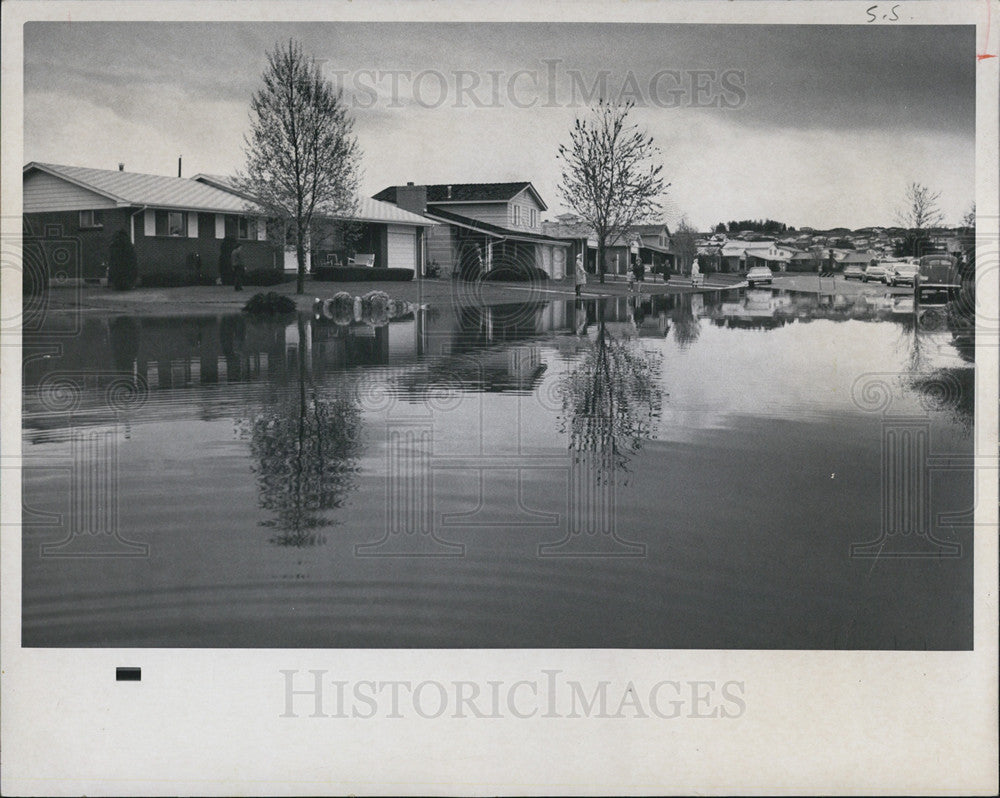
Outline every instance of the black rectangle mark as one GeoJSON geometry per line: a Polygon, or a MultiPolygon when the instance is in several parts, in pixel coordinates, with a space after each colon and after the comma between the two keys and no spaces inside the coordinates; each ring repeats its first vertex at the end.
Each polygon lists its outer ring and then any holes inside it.
{"type": "Polygon", "coordinates": [[[116,667],[116,681],[141,681],[141,667],[116,667]]]}

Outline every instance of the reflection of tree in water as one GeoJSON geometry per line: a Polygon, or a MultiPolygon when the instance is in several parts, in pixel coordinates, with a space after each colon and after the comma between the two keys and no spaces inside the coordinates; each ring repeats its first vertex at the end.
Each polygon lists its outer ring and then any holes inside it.
{"type": "MultiPolygon", "coordinates": [[[[628,460],[641,448],[643,441],[653,436],[662,405],[662,392],[659,382],[662,355],[645,350],[636,341],[615,339],[607,330],[600,308],[597,338],[576,367],[564,375],[561,387],[563,431],[568,431],[570,436],[569,446],[575,453],[597,455],[598,479],[612,480],[615,471],[627,472],[628,460]]],[[[577,456],[576,460],[587,459],[593,462],[594,458],[577,456]]]]}
{"type": "MultiPolygon", "coordinates": [[[[251,452],[258,462],[254,468],[260,491],[260,506],[276,515],[262,524],[277,531],[270,541],[278,545],[300,547],[321,544],[325,539],[317,530],[331,524],[323,512],[341,507],[352,484],[353,476],[358,470],[357,459],[361,452],[361,417],[354,392],[345,389],[332,395],[322,395],[313,384],[307,385],[304,344],[299,346],[298,390],[252,413],[246,422],[251,452]]],[[[304,325],[300,318],[300,343],[305,341],[304,325]]]]}
{"type": "Polygon", "coordinates": [[[683,295],[678,297],[678,301],[672,311],[671,316],[674,332],[674,339],[681,348],[685,348],[697,340],[700,334],[700,323],[692,306],[692,295],[683,295]]]}
{"type": "Polygon", "coordinates": [[[927,374],[913,374],[909,381],[910,387],[921,395],[921,401],[926,409],[947,412],[954,422],[963,427],[966,433],[971,431],[974,422],[975,406],[975,370],[972,366],[964,368],[941,368],[927,374]]]}
{"type": "Polygon", "coordinates": [[[975,367],[935,367],[934,357],[946,343],[952,345],[960,359],[974,365],[975,325],[974,315],[968,311],[974,305],[952,300],[946,304],[923,308],[917,305],[914,313],[902,326],[901,340],[906,347],[906,384],[920,396],[922,404],[926,409],[946,412],[968,432],[972,429],[975,410],[975,367]]]}

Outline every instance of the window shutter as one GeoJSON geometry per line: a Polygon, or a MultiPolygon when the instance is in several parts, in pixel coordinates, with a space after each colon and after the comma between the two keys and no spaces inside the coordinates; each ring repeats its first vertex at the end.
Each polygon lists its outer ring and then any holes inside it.
{"type": "Polygon", "coordinates": [[[215,226],[215,239],[221,239],[225,238],[225,218],[223,214],[214,214],[215,226]]]}
{"type": "Polygon", "coordinates": [[[188,212],[187,215],[188,219],[187,232],[188,237],[193,238],[197,238],[199,234],[198,229],[198,212],[188,212]]]}
{"type": "Polygon", "coordinates": [[[155,211],[147,208],[144,212],[144,235],[151,237],[156,235],[156,222],[155,211]]]}
{"type": "Polygon", "coordinates": [[[256,219],[257,237],[257,241],[266,241],[267,236],[266,225],[266,220],[263,216],[256,219]]]}

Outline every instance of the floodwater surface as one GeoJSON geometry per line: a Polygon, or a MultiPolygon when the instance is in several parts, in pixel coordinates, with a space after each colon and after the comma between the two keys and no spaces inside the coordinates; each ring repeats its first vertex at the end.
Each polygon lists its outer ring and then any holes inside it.
{"type": "Polygon", "coordinates": [[[475,307],[417,307],[398,304],[356,317],[324,307],[312,315],[260,321],[240,315],[171,316],[53,313],[24,342],[23,425],[23,645],[28,646],[263,647],[580,647],[822,649],[970,649],[972,644],[972,441],[974,370],[972,333],[951,308],[916,308],[905,298],[846,297],[736,290],[720,293],[475,307]]]}

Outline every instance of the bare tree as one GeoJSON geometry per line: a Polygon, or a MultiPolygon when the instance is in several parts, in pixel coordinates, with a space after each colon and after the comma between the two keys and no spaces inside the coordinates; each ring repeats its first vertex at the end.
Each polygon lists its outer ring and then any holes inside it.
{"type": "Polygon", "coordinates": [[[597,240],[599,281],[604,282],[606,248],[621,240],[632,226],[652,219],[663,209],[658,198],[669,185],[664,183],[660,175],[663,166],[651,162],[660,152],[650,137],[627,120],[634,103],[618,104],[601,100],[589,119],[577,119],[570,133],[570,144],[559,146],[558,154],[562,163],[560,193],[568,208],[578,215],[593,229],[597,240]]]}
{"type": "Polygon", "coordinates": [[[685,216],[679,223],[671,238],[672,249],[675,256],[676,266],[678,273],[689,273],[694,259],[697,254],[697,242],[698,230],[690,224],[685,216]]]}
{"type": "Polygon", "coordinates": [[[973,202],[970,209],[963,215],[962,222],[962,226],[967,230],[973,230],[976,225],[976,207],[975,202],[973,202]]]}
{"type": "Polygon", "coordinates": [[[287,46],[278,45],[268,56],[268,67],[262,77],[263,85],[253,96],[251,103],[251,131],[245,138],[245,168],[237,177],[237,186],[269,215],[281,223],[283,245],[285,228],[290,228],[294,235],[298,270],[297,293],[304,294],[305,250],[314,216],[349,217],[356,207],[359,176],[359,148],[341,91],[335,91],[313,58],[305,56],[299,43],[290,39],[287,46]]]}
{"type": "Polygon", "coordinates": [[[897,213],[899,223],[910,230],[918,233],[941,224],[943,220],[943,214],[939,211],[938,202],[941,192],[932,192],[928,187],[916,182],[908,184],[905,194],[905,204],[897,213]]]}

